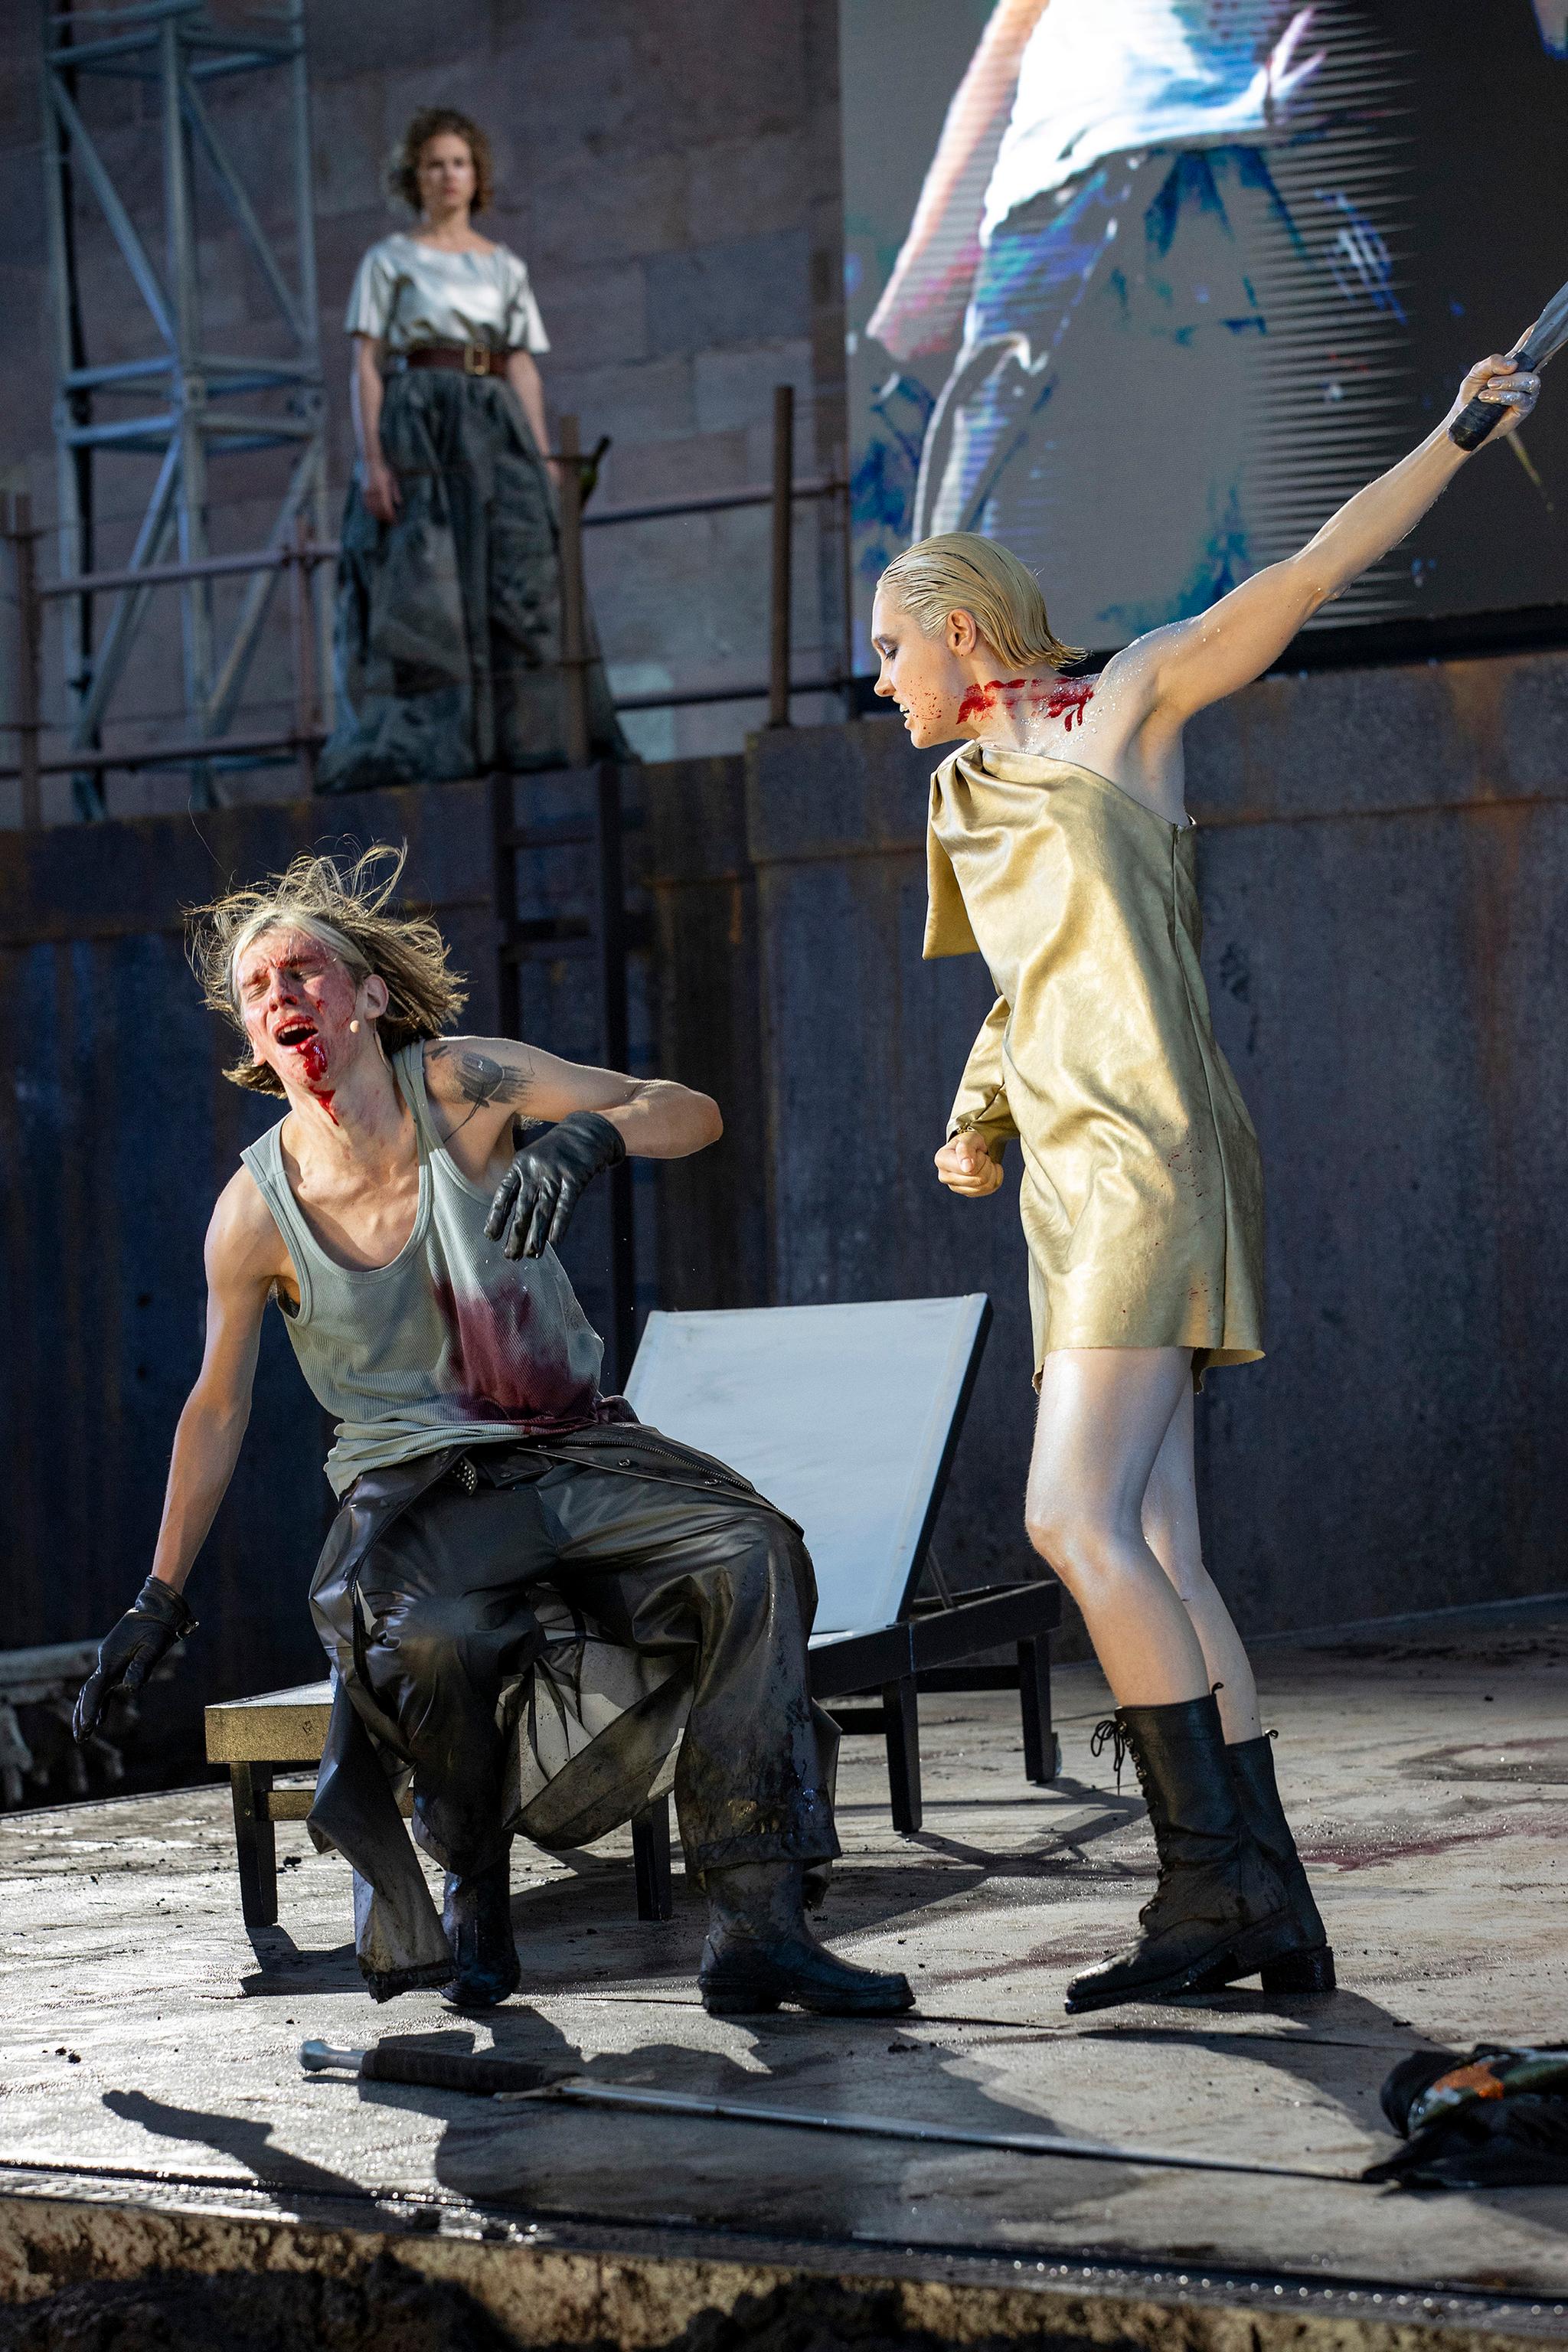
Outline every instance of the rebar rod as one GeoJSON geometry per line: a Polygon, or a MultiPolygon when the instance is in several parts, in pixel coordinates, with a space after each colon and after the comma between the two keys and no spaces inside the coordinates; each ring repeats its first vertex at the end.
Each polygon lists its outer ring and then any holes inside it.
{"type": "Polygon", "coordinates": [[[24,492],[16,496],[11,512],[16,617],[16,695],[21,823],[24,829],[37,829],[42,823],[40,768],[40,613],[36,586],[36,547],[32,532],[30,498],[24,492]]]}
{"type": "Polygon", "coordinates": [[[794,432],[794,389],[790,384],[775,386],[773,406],[769,727],[781,728],[790,725],[791,609],[792,590],[794,432]]]}
{"type": "Polygon", "coordinates": [[[583,521],[579,425],[574,414],[559,418],[557,436],[560,446],[559,504],[562,665],[563,676],[567,763],[574,768],[586,767],[592,755],[587,687],[587,628],[582,535],[583,521]]]}

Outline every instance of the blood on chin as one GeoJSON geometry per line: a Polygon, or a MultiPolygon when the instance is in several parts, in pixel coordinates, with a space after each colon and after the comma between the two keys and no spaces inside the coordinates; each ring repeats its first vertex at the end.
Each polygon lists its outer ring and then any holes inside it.
{"type": "Polygon", "coordinates": [[[326,1075],[329,1057],[326,1041],[319,1033],[313,1033],[298,1045],[289,1045],[286,1050],[298,1055],[300,1067],[309,1091],[334,1125],[340,1124],[333,1104],[336,1089],[321,1084],[326,1075]]]}

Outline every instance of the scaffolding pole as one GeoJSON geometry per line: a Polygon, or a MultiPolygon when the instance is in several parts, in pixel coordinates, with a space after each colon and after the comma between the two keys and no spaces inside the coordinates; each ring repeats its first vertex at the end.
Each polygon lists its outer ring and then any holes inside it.
{"type": "MultiPolygon", "coordinates": [[[[283,0],[262,32],[215,20],[205,0],[132,0],[110,19],[73,12],[67,0],[43,0],[43,107],[47,227],[55,317],[58,576],[63,586],[80,577],[83,592],[58,598],[70,748],[84,753],[75,794],[83,815],[102,814],[101,763],[91,757],[147,628],[155,574],[172,542],[187,574],[181,588],[184,732],[191,741],[211,737],[217,759],[268,614],[279,571],[260,570],[226,633],[219,628],[208,559],[208,476],[230,453],[287,448],[290,460],[268,545],[277,551],[298,544],[301,517],[318,541],[328,537],[325,424],[311,204],[309,92],[302,0],[283,0]],[[279,177],[292,194],[293,263],[287,268],[227,150],[209,94],[231,75],[283,73],[290,170],[279,177]],[[77,102],[84,78],[96,74],[155,94],[163,231],[160,268],[77,102]],[[259,272],[275,314],[274,349],[237,359],[211,350],[204,329],[200,263],[204,214],[219,202],[259,272]],[[90,364],[88,319],[79,283],[79,212],[89,204],[107,230],[144,314],[150,351],[110,364],[90,364]],[[91,519],[126,502],[96,495],[96,477],[127,455],[161,461],[121,583],[109,593],[85,585],[100,567],[91,519]],[[144,404],[126,417],[126,399],[144,404]]],[[[330,597],[313,564],[300,581],[310,611],[293,614],[296,654],[311,637],[321,704],[330,703],[330,597]]],[[[192,770],[192,801],[211,804],[213,769],[200,761],[192,770]]]]}

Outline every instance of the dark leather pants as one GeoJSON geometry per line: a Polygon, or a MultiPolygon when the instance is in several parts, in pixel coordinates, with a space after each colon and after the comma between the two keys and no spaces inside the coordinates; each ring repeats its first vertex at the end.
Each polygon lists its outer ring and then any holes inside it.
{"type": "Polygon", "coordinates": [[[471,1495],[448,1474],[400,1513],[371,1546],[358,1569],[356,1661],[368,1693],[414,1769],[414,1803],[421,1842],[449,1870],[481,1870],[505,1849],[502,1789],[508,1738],[501,1695],[527,1669],[540,1641],[529,1591],[544,1581],[616,1643],[680,1658],[692,1694],[673,1788],[689,1871],[776,1859],[828,1860],[839,1852],[808,1691],[805,1646],[816,1600],[810,1559],[792,1523],[747,1493],[724,1492],[718,1479],[650,1475],[637,1432],[613,1441],[630,1455],[616,1467],[542,1459],[523,1448],[479,1449],[472,1456],[481,1481],[471,1495]]]}

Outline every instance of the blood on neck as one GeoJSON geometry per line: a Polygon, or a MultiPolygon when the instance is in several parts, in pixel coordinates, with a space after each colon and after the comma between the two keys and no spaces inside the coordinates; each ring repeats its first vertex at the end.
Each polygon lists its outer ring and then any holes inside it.
{"type": "Polygon", "coordinates": [[[1093,698],[1094,682],[1088,680],[1068,680],[1054,677],[1040,679],[994,679],[972,686],[964,695],[958,712],[961,725],[1000,709],[1018,720],[1061,719],[1066,732],[1083,721],[1086,706],[1093,698]]]}

